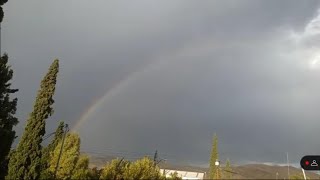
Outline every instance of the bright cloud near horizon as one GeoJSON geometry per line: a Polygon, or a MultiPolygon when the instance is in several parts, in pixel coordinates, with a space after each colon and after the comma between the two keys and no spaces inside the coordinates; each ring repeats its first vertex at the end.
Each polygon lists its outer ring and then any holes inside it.
{"type": "Polygon", "coordinates": [[[20,122],[16,129],[20,136],[33,103],[41,79],[54,58],[59,58],[61,66],[55,98],[55,113],[47,122],[47,133],[53,131],[61,119],[73,126],[76,126],[82,140],[82,150],[92,154],[122,156],[133,159],[156,151],[170,162],[197,164],[208,164],[213,133],[218,133],[220,157],[222,161],[229,157],[233,163],[263,162],[283,164],[288,151],[291,163],[297,163],[304,154],[320,154],[319,132],[320,120],[320,5],[319,1],[263,0],[190,1],[186,0],[162,1],[99,1],[89,2],[84,0],[52,1],[31,0],[27,2],[21,1],[10,1],[4,5],[5,15],[2,30],[2,52],[7,52],[15,74],[13,84],[19,91],[18,117],[20,122]]]}

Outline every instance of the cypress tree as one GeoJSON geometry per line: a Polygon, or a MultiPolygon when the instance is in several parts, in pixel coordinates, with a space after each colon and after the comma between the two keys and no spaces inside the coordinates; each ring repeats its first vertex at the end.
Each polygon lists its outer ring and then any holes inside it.
{"type": "Polygon", "coordinates": [[[8,58],[7,54],[3,54],[5,55],[0,58],[0,137],[1,141],[0,146],[0,179],[3,179],[5,177],[7,170],[7,157],[10,151],[13,142],[15,138],[15,133],[12,129],[18,122],[17,118],[14,115],[16,111],[17,99],[18,98],[10,99],[10,95],[18,91],[18,89],[10,89],[11,84],[10,82],[13,76],[13,71],[8,64],[8,58]]]}
{"type": "Polygon", "coordinates": [[[232,175],[231,172],[232,174],[231,170],[232,172],[231,164],[229,159],[227,159],[225,169],[226,174],[225,179],[232,179],[232,175]]]}
{"type": "Polygon", "coordinates": [[[48,72],[44,78],[41,83],[40,89],[37,95],[33,110],[28,118],[25,130],[15,152],[12,157],[10,157],[8,174],[7,177],[9,179],[39,179],[41,168],[42,146],[41,148],[42,138],[45,133],[45,121],[48,117],[52,115],[53,111],[52,105],[54,102],[53,97],[55,89],[56,80],[59,68],[59,60],[54,60],[50,67],[48,72]]]}
{"type": "Polygon", "coordinates": [[[219,158],[218,151],[218,138],[216,134],[213,137],[212,149],[211,154],[210,161],[209,174],[209,178],[212,179],[219,179],[220,175],[220,171],[218,167],[215,164],[216,160],[220,159],[219,158]]]}

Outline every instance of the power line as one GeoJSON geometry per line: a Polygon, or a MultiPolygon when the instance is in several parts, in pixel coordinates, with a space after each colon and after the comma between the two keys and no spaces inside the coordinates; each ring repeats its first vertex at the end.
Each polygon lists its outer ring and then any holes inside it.
{"type": "Polygon", "coordinates": [[[158,159],[157,161],[158,157],[158,153],[156,149],[153,160],[154,162],[154,166],[156,166],[158,159]]]}
{"type": "MultiPolygon", "coordinates": [[[[97,153],[101,154],[105,153],[105,155],[108,155],[109,153],[113,153],[127,155],[145,156],[146,155],[153,156],[154,154],[155,153],[146,152],[142,152],[123,150],[116,148],[107,147],[106,144],[105,146],[99,147],[95,147],[94,149],[88,148],[81,148],[81,151],[86,152],[93,153],[97,153]],[[100,150],[97,150],[98,149],[100,150]]],[[[172,154],[165,153],[161,153],[161,156],[166,158],[175,159],[176,156],[172,154]]]]}
{"type": "MultiPolygon", "coordinates": [[[[128,151],[124,153],[125,152],[120,151],[112,150],[114,151],[106,150],[82,150],[81,153],[85,153],[94,155],[99,156],[108,156],[121,157],[125,157],[125,159],[134,159],[134,160],[143,158],[144,157],[150,157],[148,158],[154,157],[154,154],[146,153],[140,153],[128,151]]],[[[169,160],[173,162],[180,162],[181,159],[176,158],[168,156],[162,155],[161,155],[162,157],[158,163],[162,162],[163,161],[167,161],[169,160]]]]}
{"type": "Polygon", "coordinates": [[[154,164],[156,164],[156,165],[164,161],[170,160],[174,161],[178,159],[172,158],[168,158],[164,157],[160,159],[157,152],[154,154],[153,155],[149,153],[139,153],[127,151],[125,153],[120,151],[100,150],[102,151],[92,150],[83,150],[80,152],[99,156],[114,156],[114,158],[122,157],[129,160],[133,160],[140,159],[144,157],[149,157],[149,158],[153,157],[154,164]]]}
{"type": "Polygon", "coordinates": [[[54,132],[49,134],[48,134],[43,137],[43,141],[47,139],[56,133],[54,132]]]}
{"type": "Polygon", "coordinates": [[[95,151],[87,150],[89,151],[84,150],[81,152],[90,154],[105,155],[110,155],[108,156],[113,155],[128,156],[141,157],[146,156],[150,156],[153,154],[140,154],[130,153],[126,153],[114,151],[95,151]]]}
{"type": "Polygon", "coordinates": [[[54,180],[56,177],[57,171],[58,169],[61,156],[62,152],[65,139],[65,137],[67,133],[69,130],[68,124],[65,124],[65,128],[64,135],[63,137],[61,146],[59,154],[58,159],[55,170],[54,175],[54,180]]]}
{"type": "MultiPolygon", "coordinates": [[[[107,152],[112,151],[121,152],[125,154],[125,153],[132,154],[140,155],[149,154],[151,155],[150,152],[144,152],[138,151],[140,152],[134,151],[123,150],[118,148],[113,148],[107,145],[104,145],[99,147],[100,151],[105,151],[107,152]]],[[[97,149],[96,147],[95,149],[97,149]]],[[[153,153],[152,154],[153,156],[153,153]]]]}
{"type": "Polygon", "coordinates": [[[141,156],[148,155],[152,155],[154,154],[142,152],[126,151],[118,150],[110,148],[107,148],[96,150],[98,148],[95,148],[95,150],[90,149],[92,148],[89,149],[82,149],[81,151],[85,152],[89,152],[94,153],[104,154],[106,155],[111,153],[116,154],[130,155],[141,156]]]}
{"type": "Polygon", "coordinates": [[[157,166],[160,162],[165,161],[168,159],[162,159],[164,158],[159,159],[158,156],[158,152],[156,149],[154,156],[154,166],[157,166]]]}

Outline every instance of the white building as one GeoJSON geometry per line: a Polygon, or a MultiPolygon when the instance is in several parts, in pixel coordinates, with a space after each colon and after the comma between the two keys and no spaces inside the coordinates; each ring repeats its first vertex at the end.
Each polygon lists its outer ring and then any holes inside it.
{"type": "Polygon", "coordinates": [[[204,179],[205,177],[205,172],[199,172],[183,171],[178,170],[164,169],[160,169],[160,173],[165,175],[167,177],[171,177],[171,174],[177,173],[178,177],[181,177],[183,179],[204,179]]]}

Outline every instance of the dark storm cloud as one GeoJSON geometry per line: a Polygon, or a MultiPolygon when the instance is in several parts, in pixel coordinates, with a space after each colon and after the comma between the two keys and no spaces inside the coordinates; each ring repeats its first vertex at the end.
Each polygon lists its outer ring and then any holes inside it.
{"type": "MultiPolygon", "coordinates": [[[[213,60],[211,56],[192,56],[187,59],[184,57],[178,60],[180,62],[171,61],[170,66],[159,68],[146,76],[142,80],[134,82],[128,89],[104,104],[94,113],[83,127],[82,135],[90,134],[89,139],[96,135],[96,139],[102,139],[121,149],[128,149],[132,148],[138,151],[152,151],[156,148],[161,152],[179,160],[188,159],[194,161],[205,161],[208,157],[212,134],[216,132],[220,135],[221,149],[223,158],[229,157],[235,161],[253,160],[268,161],[279,161],[286,151],[294,152],[296,156],[302,155],[304,151],[296,142],[305,138],[300,133],[296,135],[292,130],[297,128],[295,122],[302,121],[298,118],[311,118],[306,114],[300,115],[299,108],[303,108],[306,104],[291,97],[290,91],[297,88],[295,82],[288,82],[282,78],[295,78],[295,74],[288,77],[285,67],[278,67],[283,63],[278,63],[274,60],[267,60],[276,58],[267,54],[261,54],[264,58],[259,57],[261,61],[257,62],[255,57],[248,56],[249,52],[244,49],[239,53],[229,54],[220,50],[213,53],[218,60],[213,60]],[[234,65],[234,57],[242,59],[241,64],[234,65]],[[103,133],[91,134],[91,128],[103,133]],[[277,72],[278,68],[283,68],[281,73],[277,72]]],[[[91,142],[92,147],[100,147],[102,153],[105,146],[99,142],[91,142]]],[[[301,73],[290,67],[291,73],[301,73]]],[[[308,112],[305,108],[302,112],[308,112]]]]}
{"type": "Polygon", "coordinates": [[[296,162],[303,153],[315,153],[320,146],[315,139],[320,135],[316,132],[319,116],[317,109],[320,101],[317,69],[309,70],[300,64],[307,64],[298,58],[304,58],[304,49],[318,44],[309,40],[311,36],[304,32],[306,25],[316,16],[319,5],[319,1],[164,1],[138,1],[133,3],[126,1],[98,1],[94,2],[80,1],[60,1],[48,2],[35,0],[27,2],[10,1],[5,6],[5,16],[3,26],[3,51],[8,52],[15,72],[14,85],[19,88],[19,103],[20,131],[31,108],[38,85],[53,58],[60,58],[61,64],[55,107],[55,115],[49,122],[48,132],[54,129],[59,119],[74,124],[90,105],[108,91],[131,76],[127,86],[115,88],[117,92],[97,109],[82,126],[80,133],[84,150],[107,153],[113,150],[125,149],[130,152],[150,153],[157,149],[171,160],[206,164],[209,154],[212,135],[215,131],[219,135],[221,158],[229,157],[237,163],[248,161],[266,161],[279,162],[288,150],[296,162]],[[299,45],[296,50],[287,32],[296,32],[297,36],[312,45],[299,45]],[[303,150],[306,145],[311,148],[303,150]]]}

